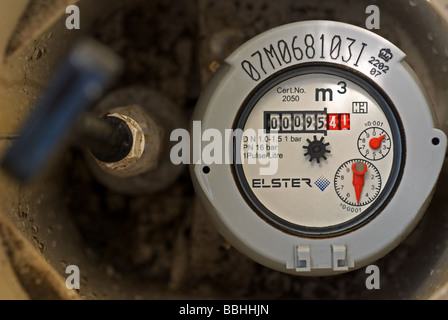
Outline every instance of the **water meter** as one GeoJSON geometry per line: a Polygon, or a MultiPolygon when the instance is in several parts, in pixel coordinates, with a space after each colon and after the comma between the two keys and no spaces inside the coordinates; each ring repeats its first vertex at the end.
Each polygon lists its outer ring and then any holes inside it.
{"type": "Polygon", "coordinates": [[[437,128],[430,102],[416,76],[406,61],[406,54],[387,40],[365,29],[344,23],[328,21],[305,21],[282,26],[266,32],[252,39],[229,56],[211,80],[198,103],[194,120],[200,121],[201,129],[201,147],[205,151],[209,140],[203,138],[208,129],[222,133],[222,161],[202,159],[193,163],[191,169],[196,190],[208,214],[220,232],[234,247],[265,266],[287,273],[314,276],[338,274],[371,264],[397,246],[414,228],[426,209],[443,163],[446,149],[446,135],[437,128]]]}

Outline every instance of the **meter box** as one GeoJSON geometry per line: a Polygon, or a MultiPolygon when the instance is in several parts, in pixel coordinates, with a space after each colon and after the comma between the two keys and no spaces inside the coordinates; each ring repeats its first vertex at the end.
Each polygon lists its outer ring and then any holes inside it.
{"type": "Polygon", "coordinates": [[[211,163],[197,162],[190,166],[196,190],[209,216],[223,236],[240,251],[265,266],[291,274],[316,276],[338,274],[365,266],[382,257],[399,244],[416,226],[428,204],[442,166],[446,149],[446,135],[437,128],[429,100],[416,76],[406,62],[406,55],[389,41],[365,29],[344,23],[328,21],[305,21],[282,26],[259,35],[242,46],[229,56],[211,80],[198,103],[194,119],[201,122],[202,130],[213,129],[230,136],[223,145],[226,160],[211,163]]]}

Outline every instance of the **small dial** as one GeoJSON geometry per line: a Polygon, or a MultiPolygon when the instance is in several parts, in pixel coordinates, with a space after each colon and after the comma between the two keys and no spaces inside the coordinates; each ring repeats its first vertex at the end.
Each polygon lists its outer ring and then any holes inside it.
{"type": "Polygon", "coordinates": [[[387,156],[391,148],[391,140],[388,133],[384,129],[377,127],[371,127],[364,130],[360,135],[357,142],[357,146],[359,151],[362,156],[369,160],[374,161],[380,160],[387,156]]]}
{"type": "Polygon", "coordinates": [[[382,183],[381,180],[381,176],[377,168],[371,163],[363,159],[352,159],[342,164],[337,171],[334,178],[334,184],[335,190],[340,199],[345,203],[352,206],[364,206],[370,203],[376,199],[380,192],[382,183]]]}

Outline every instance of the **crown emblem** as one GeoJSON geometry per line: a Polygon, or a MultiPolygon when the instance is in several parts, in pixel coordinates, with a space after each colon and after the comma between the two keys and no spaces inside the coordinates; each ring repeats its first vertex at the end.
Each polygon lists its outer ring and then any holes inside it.
{"type": "Polygon", "coordinates": [[[389,62],[393,57],[393,55],[390,49],[388,48],[384,48],[382,49],[381,49],[378,55],[378,57],[382,59],[386,62],[389,62]]]}

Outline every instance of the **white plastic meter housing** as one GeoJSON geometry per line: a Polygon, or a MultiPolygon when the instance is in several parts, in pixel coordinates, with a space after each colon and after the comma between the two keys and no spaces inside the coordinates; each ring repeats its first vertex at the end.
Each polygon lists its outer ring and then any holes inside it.
{"type": "Polygon", "coordinates": [[[204,135],[192,142],[206,151],[211,132],[221,132],[223,139],[222,161],[208,161],[204,156],[190,166],[196,191],[207,212],[222,235],[236,248],[259,263],[276,270],[293,274],[314,276],[338,274],[365,266],[382,257],[399,244],[417,224],[428,204],[443,162],[447,144],[445,134],[437,128],[427,97],[413,72],[405,61],[405,54],[387,40],[365,29],[344,23],[328,21],[305,21],[282,26],[266,32],[252,39],[229,56],[210,82],[197,105],[194,120],[199,121],[204,135]]]}

